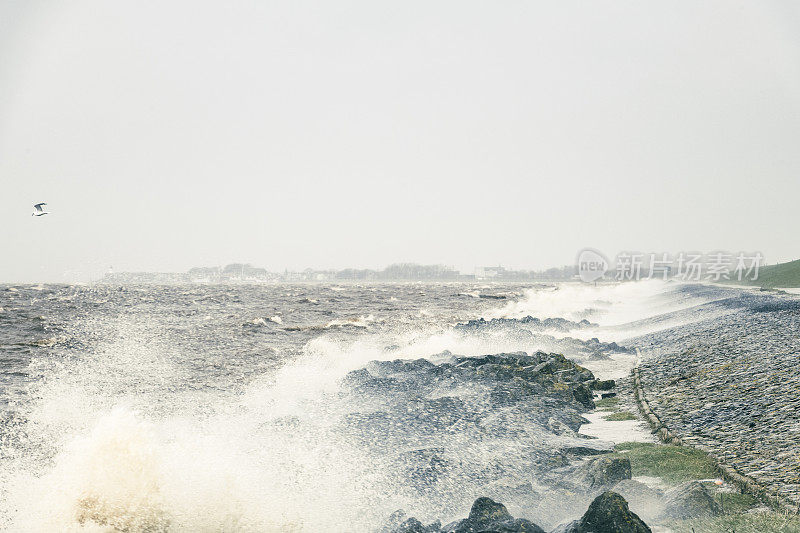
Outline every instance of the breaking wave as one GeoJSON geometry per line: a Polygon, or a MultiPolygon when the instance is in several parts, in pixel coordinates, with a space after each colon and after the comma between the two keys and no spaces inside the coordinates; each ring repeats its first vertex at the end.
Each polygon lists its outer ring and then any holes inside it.
{"type": "MultiPolygon", "coordinates": [[[[374,361],[426,358],[435,365],[459,356],[476,356],[505,352],[574,351],[577,358],[591,337],[631,337],[636,327],[621,335],[620,329],[670,312],[681,321],[680,312],[714,300],[714,295],[687,293],[661,281],[599,286],[572,284],[529,289],[518,299],[457,298],[459,293],[448,288],[449,297],[394,293],[397,310],[385,311],[385,299],[377,303],[361,300],[362,314],[349,311],[314,330],[292,322],[279,329],[287,338],[298,334],[301,348],[293,352],[289,340],[266,351],[283,357],[273,371],[245,374],[246,367],[261,359],[248,352],[247,358],[226,345],[219,349],[230,357],[213,358],[199,345],[190,350],[174,341],[213,328],[207,338],[228,339],[245,323],[282,325],[298,302],[326,303],[317,293],[299,300],[294,292],[276,304],[287,312],[267,318],[222,320],[232,310],[197,311],[197,323],[189,329],[170,314],[154,316],[148,308],[133,317],[118,310],[72,325],[72,335],[99,340],[86,352],[84,346],[39,354],[31,360],[31,371],[36,377],[14,407],[15,429],[4,436],[0,466],[0,524],[10,531],[366,531],[376,529],[394,509],[415,508],[419,517],[452,511],[452,502],[434,501],[420,510],[420,499],[408,499],[389,476],[393,451],[379,442],[368,445],[341,430],[341,421],[355,409],[341,393],[342,378],[374,361]],[[520,333],[520,328],[466,331],[453,326],[477,318],[563,318],[575,324],[587,319],[593,326],[520,333]],[[470,306],[454,314],[449,310],[456,300],[470,306]],[[220,386],[214,372],[223,373],[232,386],[220,386]],[[423,307],[415,301],[430,298],[423,307]]],[[[470,440],[456,441],[455,454],[469,454],[470,440]]],[[[329,287],[340,298],[350,293],[348,287],[329,287]]],[[[36,348],[58,350],[49,340],[36,348]]],[[[462,495],[465,502],[475,498],[471,493],[462,495]]],[[[479,294],[475,289],[460,294],[479,294]]]]}

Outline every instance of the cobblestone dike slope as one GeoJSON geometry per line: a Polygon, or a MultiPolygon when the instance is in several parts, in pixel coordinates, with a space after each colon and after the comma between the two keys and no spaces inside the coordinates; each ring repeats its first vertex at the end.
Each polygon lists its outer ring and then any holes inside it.
{"type": "MultiPolygon", "coordinates": [[[[722,463],[751,478],[792,504],[800,507],[800,300],[797,296],[748,290],[736,291],[720,289],[720,298],[695,310],[694,317],[706,317],[696,321],[684,315],[685,324],[633,339],[629,344],[641,347],[643,359],[639,371],[644,393],[651,409],[666,426],[685,443],[709,451],[722,463]]],[[[709,289],[686,287],[685,291],[709,289]]]]}

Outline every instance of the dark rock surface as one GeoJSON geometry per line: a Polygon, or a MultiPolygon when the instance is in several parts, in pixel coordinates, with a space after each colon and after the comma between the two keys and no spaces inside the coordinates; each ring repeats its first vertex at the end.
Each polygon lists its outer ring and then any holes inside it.
{"type": "Polygon", "coordinates": [[[519,319],[513,318],[494,318],[490,320],[480,319],[458,324],[455,329],[465,335],[478,336],[484,338],[492,336],[505,341],[512,341],[517,344],[534,345],[545,352],[556,352],[578,361],[590,359],[606,359],[610,353],[631,353],[631,348],[612,342],[601,342],[596,338],[585,340],[569,337],[555,336],[549,333],[576,331],[598,326],[586,320],[575,322],[561,318],[547,318],[543,320],[531,316],[519,319]]]}
{"type": "Polygon", "coordinates": [[[513,518],[504,505],[494,501],[486,497],[481,497],[474,502],[469,514],[468,519],[475,523],[484,523],[505,521],[513,518]]]}
{"type": "Polygon", "coordinates": [[[440,523],[437,522],[431,525],[425,526],[418,520],[412,517],[403,522],[400,526],[393,531],[396,533],[434,533],[440,531],[440,523]]]}
{"type": "Polygon", "coordinates": [[[609,457],[602,456],[591,459],[579,467],[577,471],[577,481],[579,485],[591,488],[608,487],[620,481],[631,479],[631,465],[629,459],[625,458],[609,457]]]}
{"type": "MultiPolygon", "coordinates": [[[[344,416],[340,431],[366,448],[383,451],[381,471],[387,476],[382,483],[391,485],[404,503],[425,511],[426,516],[453,516],[464,503],[464,495],[481,494],[501,499],[519,509],[526,509],[549,525],[560,522],[569,511],[566,505],[560,507],[552,501],[568,501],[575,507],[586,505],[596,486],[562,482],[575,477],[571,472],[582,458],[611,452],[610,443],[578,435],[578,428],[587,421],[581,415],[594,407],[590,385],[595,379],[591,372],[559,354],[515,352],[471,357],[439,354],[436,364],[427,359],[374,361],[346,376],[341,383],[341,403],[352,410],[344,416]]],[[[408,523],[407,528],[419,528],[418,524],[408,523]]],[[[506,528],[523,526],[505,524],[506,528]]]]}
{"type": "Polygon", "coordinates": [[[581,519],[556,529],[557,533],[650,533],[651,529],[634,513],[629,510],[627,501],[621,496],[613,491],[606,491],[600,495],[590,504],[589,508],[581,519]]]}
{"type": "Polygon", "coordinates": [[[626,479],[618,482],[611,487],[611,490],[621,495],[629,504],[629,508],[635,512],[646,521],[654,521],[660,513],[663,507],[664,501],[664,495],[663,491],[648,486],[638,481],[630,479],[626,479]]]}
{"type": "MultiPolygon", "coordinates": [[[[391,516],[386,527],[381,530],[382,533],[546,533],[543,529],[529,520],[513,517],[503,504],[486,497],[481,497],[474,502],[467,518],[458,520],[441,527],[438,521],[425,527],[417,518],[405,518],[403,511],[398,511],[391,516]]],[[[621,495],[607,490],[595,498],[589,505],[587,510],[580,519],[558,526],[553,533],[651,533],[650,528],[634,513],[629,510],[627,501],[621,495]]]]}
{"type": "MultiPolygon", "coordinates": [[[[623,458],[605,456],[608,447],[576,435],[584,412],[593,406],[593,398],[618,395],[620,405],[633,410],[628,379],[599,381],[588,371],[559,355],[511,353],[467,358],[442,353],[441,362],[399,361],[369,364],[365,372],[351,376],[351,394],[368,394],[379,412],[358,411],[353,417],[365,417],[374,428],[401,419],[400,426],[431,429],[429,441],[413,447],[389,432],[384,441],[396,446],[400,476],[425,494],[455,485],[489,497],[480,506],[498,512],[497,520],[480,522],[475,515],[450,523],[440,531],[524,531],[533,524],[510,515],[524,516],[549,529],[580,514],[573,510],[589,508],[583,518],[558,526],[557,531],[576,533],[615,531],[638,533],[650,530],[640,517],[652,522],[713,516],[721,511],[711,495],[699,482],[686,483],[665,493],[631,479],[631,464],[623,458]],[[458,428],[460,443],[469,442],[469,452],[452,453],[450,428],[458,428]],[[391,398],[384,397],[379,390],[390,390],[391,398]]],[[[651,406],[658,416],[685,441],[711,451],[747,475],[781,488],[786,496],[800,495],[800,413],[800,396],[789,392],[800,388],[797,367],[800,362],[800,317],[795,296],[708,287],[678,286],[672,296],[692,299],[709,297],[709,303],[643,319],[633,329],[657,332],[624,341],[626,345],[643,349],[642,379],[651,406]]],[[[629,351],[616,344],[549,336],[546,331],[568,332],[592,326],[584,322],[526,319],[475,320],[457,326],[458,333],[496,339],[506,345],[509,339],[529,345],[547,346],[576,359],[605,357],[608,353],[629,351]]],[[[460,516],[455,506],[440,513],[427,510],[425,517],[460,516]]],[[[406,520],[414,532],[429,526],[406,520]]]]}
{"type": "Polygon", "coordinates": [[[664,519],[683,519],[715,516],[721,514],[720,507],[706,488],[700,483],[696,481],[689,481],[675,487],[666,492],[665,497],[664,508],[659,518],[664,519]]]}
{"type": "Polygon", "coordinates": [[[578,322],[571,321],[560,317],[540,319],[532,316],[527,316],[521,319],[509,318],[495,318],[488,321],[482,318],[457,325],[456,327],[462,329],[476,329],[523,325],[531,329],[543,330],[548,329],[565,332],[575,329],[581,329],[589,327],[595,327],[599,326],[584,319],[578,322]]]}
{"type": "Polygon", "coordinates": [[[612,389],[616,386],[615,380],[611,379],[609,380],[597,380],[592,383],[592,390],[608,391],[612,389]]]}
{"type": "Polygon", "coordinates": [[[545,533],[544,530],[531,521],[520,518],[514,518],[503,504],[486,497],[480,497],[474,502],[467,518],[458,520],[441,527],[439,522],[424,527],[421,522],[414,518],[407,519],[398,526],[394,527],[390,524],[397,524],[398,516],[405,517],[401,510],[397,512],[388,520],[390,525],[381,531],[388,533],[545,533]]]}
{"type": "Polygon", "coordinates": [[[604,359],[611,353],[626,353],[633,352],[631,348],[619,345],[615,342],[602,342],[595,338],[585,340],[569,337],[554,336],[546,332],[562,332],[577,331],[592,327],[597,327],[597,324],[591,323],[586,320],[575,322],[561,318],[547,318],[543,320],[529,316],[521,319],[505,318],[498,318],[487,320],[482,318],[459,324],[455,327],[456,331],[468,335],[477,335],[483,337],[493,335],[503,339],[536,346],[545,351],[561,353],[570,358],[578,360],[591,359],[604,359]]]}

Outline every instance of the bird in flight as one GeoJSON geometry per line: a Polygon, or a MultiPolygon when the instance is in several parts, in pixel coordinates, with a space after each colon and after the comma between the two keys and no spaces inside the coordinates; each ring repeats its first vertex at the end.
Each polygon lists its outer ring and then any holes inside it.
{"type": "Polygon", "coordinates": [[[31,216],[40,216],[48,214],[48,212],[44,211],[42,206],[48,205],[47,204],[43,202],[44,203],[38,203],[34,205],[34,211],[31,216]]]}

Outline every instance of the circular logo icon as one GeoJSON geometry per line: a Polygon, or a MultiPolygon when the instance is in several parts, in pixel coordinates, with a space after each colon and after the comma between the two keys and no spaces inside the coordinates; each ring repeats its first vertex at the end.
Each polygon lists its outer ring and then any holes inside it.
{"type": "Polygon", "coordinates": [[[609,262],[603,254],[595,249],[585,248],[578,253],[577,260],[577,269],[580,279],[585,282],[594,282],[603,277],[609,268],[609,262]]]}

